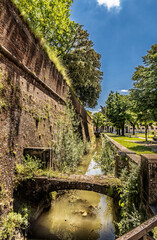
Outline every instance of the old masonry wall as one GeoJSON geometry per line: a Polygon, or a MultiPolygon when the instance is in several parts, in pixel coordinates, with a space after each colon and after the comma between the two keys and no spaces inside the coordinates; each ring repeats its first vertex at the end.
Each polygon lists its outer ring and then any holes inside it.
{"type": "MultiPolygon", "coordinates": [[[[0,189],[9,201],[3,202],[3,207],[2,212],[9,208],[12,204],[13,189],[14,167],[16,161],[21,161],[24,149],[29,147],[34,148],[47,148],[51,147],[51,141],[57,130],[56,127],[56,115],[60,114],[64,111],[67,92],[68,92],[69,88],[63,76],[57,69],[54,63],[49,59],[47,54],[41,46],[39,40],[37,40],[25,22],[21,17],[19,12],[13,3],[9,0],[1,0],[0,3],[0,189]]],[[[88,139],[92,138],[93,134],[91,119],[70,88],[72,102],[81,121],[80,130],[83,138],[88,139]]]]}

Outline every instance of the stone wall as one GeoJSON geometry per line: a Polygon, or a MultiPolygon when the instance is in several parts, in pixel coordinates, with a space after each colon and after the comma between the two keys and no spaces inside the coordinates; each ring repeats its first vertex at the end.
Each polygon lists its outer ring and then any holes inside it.
{"type": "MultiPolygon", "coordinates": [[[[141,157],[141,164],[142,182],[142,196],[144,201],[147,202],[148,205],[156,206],[157,204],[157,154],[142,154],[141,157]]],[[[156,214],[157,214],[157,209],[155,210],[156,214]]]]}
{"type": "MultiPolygon", "coordinates": [[[[42,48],[38,39],[36,39],[25,22],[20,16],[19,12],[10,0],[1,0],[0,3],[0,132],[0,186],[6,196],[11,199],[13,191],[14,166],[16,161],[21,161],[24,148],[51,148],[52,142],[56,130],[56,115],[62,114],[64,110],[67,92],[69,88],[63,76],[57,69],[54,63],[50,61],[47,54],[42,48]]],[[[72,101],[78,115],[81,120],[80,131],[84,139],[90,139],[93,135],[93,131],[91,131],[91,120],[87,113],[72,91],[70,89],[72,101]]],[[[4,204],[6,209],[10,205],[11,201],[9,201],[4,204]]]]}

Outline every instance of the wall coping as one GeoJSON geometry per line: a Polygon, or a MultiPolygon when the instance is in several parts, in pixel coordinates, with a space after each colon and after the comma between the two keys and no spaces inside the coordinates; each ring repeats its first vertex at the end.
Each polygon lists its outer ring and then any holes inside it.
{"type": "Polygon", "coordinates": [[[105,134],[105,138],[106,136],[108,140],[116,147],[118,151],[121,156],[125,156],[129,158],[129,160],[130,160],[135,163],[138,164],[141,162],[141,157],[134,152],[128,149],[119,143],[114,140],[110,137],[105,134]]]}
{"type": "Polygon", "coordinates": [[[121,237],[116,240],[139,240],[143,237],[146,236],[148,232],[150,232],[153,228],[157,226],[157,215],[152,218],[148,220],[139,226],[127,233],[121,237]]]}

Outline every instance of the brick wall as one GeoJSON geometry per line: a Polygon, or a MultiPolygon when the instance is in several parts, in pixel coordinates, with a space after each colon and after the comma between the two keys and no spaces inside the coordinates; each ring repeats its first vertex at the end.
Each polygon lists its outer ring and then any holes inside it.
{"type": "MultiPolygon", "coordinates": [[[[57,130],[56,127],[56,112],[61,114],[64,109],[67,92],[69,88],[64,78],[44,51],[40,45],[39,40],[36,39],[26,24],[20,16],[19,12],[10,0],[1,0],[0,3],[0,95],[3,100],[0,104],[0,179],[1,187],[7,191],[8,199],[12,198],[13,188],[14,169],[15,161],[21,161],[24,148],[29,147],[51,147],[51,141],[57,130]]],[[[77,113],[81,120],[81,132],[85,140],[86,139],[92,137],[93,133],[91,126],[91,120],[87,113],[71,90],[72,101],[77,113]]],[[[10,201],[8,200],[8,204],[10,205],[10,201]]]]}

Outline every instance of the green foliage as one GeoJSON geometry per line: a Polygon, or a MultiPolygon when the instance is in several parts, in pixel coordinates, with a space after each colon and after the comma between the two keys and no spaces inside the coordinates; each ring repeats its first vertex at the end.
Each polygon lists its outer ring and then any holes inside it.
{"type": "Polygon", "coordinates": [[[101,166],[101,168],[105,174],[108,174],[113,173],[114,168],[115,164],[115,162],[114,158],[116,154],[117,151],[116,150],[114,146],[112,145],[111,145],[110,141],[106,138],[102,136],[102,149],[100,155],[95,156],[95,159],[97,163],[101,166]]]}
{"type": "Polygon", "coordinates": [[[74,0],[37,0],[39,1],[31,0],[12,0],[18,7],[26,20],[37,37],[41,39],[41,44],[48,54],[50,58],[55,64],[58,69],[66,79],[68,83],[76,93],[79,97],[83,104],[90,107],[94,107],[97,103],[97,100],[99,96],[101,89],[102,72],[100,70],[101,65],[100,62],[100,55],[93,49],[93,45],[92,41],[88,39],[89,35],[80,25],[70,20],[70,7],[73,1],[74,0]],[[61,62],[62,60],[67,68],[67,71],[61,62]]]}
{"type": "Polygon", "coordinates": [[[16,178],[15,182],[19,183],[19,181],[21,181],[25,179],[29,179],[35,176],[36,175],[38,175],[40,168],[41,170],[42,165],[40,160],[34,157],[34,158],[28,155],[25,157],[23,157],[23,164],[16,164],[15,168],[16,178]]]}
{"type": "Polygon", "coordinates": [[[101,56],[93,49],[93,42],[89,39],[89,35],[86,30],[83,30],[81,25],[77,25],[76,28],[76,32],[74,38],[74,40],[70,43],[72,44],[70,49],[63,57],[63,61],[67,68],[71,79],[72,85],[75,91],[84,105],[90,107],[94,107],[97,103],[101,89],[101,82],[103,73],[100,71],[101,63],[100,65],[100,60],[101,56]]]}
{"type": "Polygon", "coordinates": [[[57,130],[55,138],[53,141],[54,161],[55,167],[61,171],[66,172],[70,171],[74,171],[78,164],[85,150],[85,146],[79,134],[78,133],[79,122],[76,116],[74,108],[71,104],[69,100],[68,99],[67,104],[65,110],[62,114],[62,115],[58,116],[57,123],[57,130]]]}
{"type": "Polygon", "coordinates": [[[118,129],[122,129],[122,135],[124,135],[124,127],[127,117],[127,111],[126,113],[127,107],[127,97],[119,94],[118,92],[114,93],[115,92],[111,91],[106,102],[106,106],[105,111],[107,119],[118,129]]]}
{"type": "Polygon", "coordinates": [[[151,121],[155,120],[156,122],[157,114],[157,81],[156,77],[157,71],[157,44],[156,44],[151,47],[151,49],[147,55],[143,57],[144,67],[143,65],[139,65],[139,66],[134,69],[136,69],[132,77],[132,79],[134,82],[134,86],[131,90],[130,93],[130,97],[135,107],[134,108],[135,114],[136,112],[141,123],[145,126],[146,130],[146,141],[147,139],[147,132],[148,124],[152,122],[151,121]]]}
{"type": "Polygon", "coordinates": [[[40,37],[45,39],[49,46],[56,50],[59,55],[63,55],[62,54],[69,49],[69,45],[74,32],[75,32],[75,24],[74,22],[70,20],[70,7],[72,3],[72,0],[40,0],[36,1],[32,0],[26,1],[28,0],[14,0],[15,4],[17,4],[17,5],[21,11],[22,14],[27,20],[33,30],[33,31],[37,32],[40,37]]]}
{"type": "Polygon", "coordinates": [[[105,118],[103,113],[101,112],[96,112],[98,113],[94,113],[93,116],[93,123],[96,128],[96,132],[98,132],[102,126],[103,128],[105,124],[105,118]]]}
{"type": "MultiPolygon", "coordinates": [[[[143,145],[145,140],[143,139],[138,138],[134,137],[133,137],[119,136],[112,134],[107,134],[108,136],[130,150],[136,152],[136,154],[140,155],[141,154],[152,154],[156,153],[155,149],[152,148],[148,146],[145,146],[143,145]]],[[[143,136],[142,134],[141,136],[143,136]]]]}
{"type": "Polygon", "coordinates": [[[125,212],[121,221],[117,224],[119,232],[118,236],[122,236],[123,235],[132,229],[140,225],[143,221],[143,215],[141,215],[141,213],[136,209],[134,205],[133,204],[132,211],[130,214],[127,212],[125,212]]]}
{"type": "Polygon", "coordinates": [[[1,111],[2,110],[6,110],[8,106],[8,104],[6,94],[7,88],[6,90],[5,78],[3,73],[0,69],[0,113],[1,111]]]}
{"type": "Polygon", "coordinates": [[[21,213],[19,213],[13,212],[13,211],[9,213],[6,217],[1,220],[0,235],[0,239],[8,239],[8,237],[14,237],[17,231],[21,229],[25,229],[28,225],[28,214],[25,208],[23,216],[21,213]]]}
{"type": "Polygon", "coordinates": [[[119,204],[121,208],[121,222],[117,223],[119,235],[120,236],[141,224],[144,219],[143,210],[141,206],[141,202],[139,201],[140,197],[140,167],[136,167],[136,168],[132,166],[132,169],[128,171],[129,170],[125,167],[121,174],[122,186],[119,188],[120,198],[119,204]]]}

